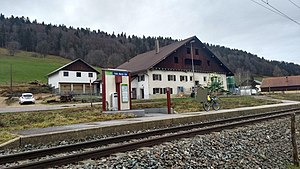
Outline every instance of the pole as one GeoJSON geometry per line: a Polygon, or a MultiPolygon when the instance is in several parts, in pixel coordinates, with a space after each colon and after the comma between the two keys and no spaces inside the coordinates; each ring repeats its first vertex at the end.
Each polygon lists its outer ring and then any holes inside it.
{"type": "Polygon", "coordinates": [[[10,96],[11,98],[13,94],[12,83],[12,64],[10,64],[10,90],[11,96],[10,96]]]}
{"type": "Polygon", "coordinates": [[[191,53],[192,67],[193,82],[194,93],[194,97],[196,98],[196,94],[195,81],[194,66],[193,50],[192,47],[194,45],[192,45],[195,41],[196,40],[192,40],[191,42],[190,40],[191,48],[191,53]]]}
{"type": "Polygon", "coordinates": [[[92,102],[92,91],[91,86],[92,88],[91,82],[91,78],[90,80],[90,97],[91,107],[93,107],[92,102]]]}
{"type": "Polygon", "coordinates": [[[166,88],[167,100],[167,104],[168,114],[171,114],[171,103],[170,92],[170,88],[168,87],[166,88]]]}
{"type": "Polygon", "coordinates": [[[296,130],[295,127],[295,113],[294,113],[292,114],[291,115],[291,136],[292,140],[293,152],[293,162],[295,166],[299,167],[298,151],[297,150],[296,136],[295,131],[296,130]]]}

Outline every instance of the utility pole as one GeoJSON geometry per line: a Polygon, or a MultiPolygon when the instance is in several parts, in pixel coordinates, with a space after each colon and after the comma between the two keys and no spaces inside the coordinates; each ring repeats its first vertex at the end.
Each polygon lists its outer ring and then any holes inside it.
{"type": "Polygon", "coordinates": [[[194,94],[194,98],[196,98],[196,93],[195,80],[194,67],[194,63],[193,52],[192,45],[195,41],[196,40],[192,40],[191,42],[190,40],[191,50],[191,56],[192,68],[193,82],[194,94]]]}
{"type": "Polygon", "coordinates": [[[10,97],[12,97],[13,93],[12,84],[12,64],[10,64],[10,93],[11,93],[10,97]]]}

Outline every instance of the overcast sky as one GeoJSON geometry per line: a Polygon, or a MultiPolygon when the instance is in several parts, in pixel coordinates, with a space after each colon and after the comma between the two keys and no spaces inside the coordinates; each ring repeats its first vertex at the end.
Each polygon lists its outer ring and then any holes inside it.
{"type": "Polygon", "coordinates": [[[146,36],[156,36],[171,37],[174,39],[185,39],[195,35],[203,42],[219,45],[242,50],[252,53],[269,60],[274,60],[292,62],[300,64],[300,0],[192,0],[1,0],[0,10],[6,17],[10,17],[11,15],[29,17],[31,21],[35,19],[39,22],[51,23],[56,25],[63,24],[67,26],[89,28],[92,30],[101,30],[110,33],[115,32],[115,34],[123,32],[129,35],[146,36]],[[290,17],[290,20],[275,13],[276,9],[290,17]],[[273,10],[273,12],[257,4],[257,2],[273,10]],[[270,6],[266,5],[267,1],[270,6]]]}

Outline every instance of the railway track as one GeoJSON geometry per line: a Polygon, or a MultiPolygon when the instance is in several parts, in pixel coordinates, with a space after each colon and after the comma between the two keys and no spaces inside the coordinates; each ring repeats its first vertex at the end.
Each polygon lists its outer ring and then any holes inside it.
{"type": "Polygon", "coordinates": [[[72,163],[83,160],[96,157],[98,158],[107,156],[115,153],[128,151],[140,148],[159,144],[176,139],[214,132],[246,125],[254,123],[288,116],[292,113],[300,114],[300,108],[294,108],[292,109],[288,109],[255,115],[251,115],[207,122],[167,128],[139,133],[124,135],[92,141],[57,147],[14,154],[2,156],[0,156],[0,167],[9,166],[5,168],[43,168],[57,166],[72,163]],[[89,150],[71,155],[56,157],[44,160],[37,160],[43,157],[51,155],[81,150],[96,147],[101,147],[94,150],[89,150]],[[36,160],[18,165],[11,165],[8,163],[15,163],[21,161],[31,160],[29,159],[36,159],[36,160]],[[123,143],[115,145],[108,146],[114,143],[123,143]],[[103,148],[102,149],[101,146],[107,146],[103,148]],[[132,140],[138,140],[136,141],[130,141],[132,140]]]}

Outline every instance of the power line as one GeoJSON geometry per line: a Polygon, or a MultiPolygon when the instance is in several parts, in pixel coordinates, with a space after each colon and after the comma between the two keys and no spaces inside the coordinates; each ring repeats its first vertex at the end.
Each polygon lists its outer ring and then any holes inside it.
{"type": "Polygon", "coordinates": [[[275,13],[290,20],[299,25],[300,25],[300,23],[290,17],[273,6],[269,4],[268,0],[264,1],[265,0],[260,0],[265,4],[269,6],[266,6],[254,0],[250,0],[253,2],[273,12],[274,13],[275,13]]]}
{"type": "Polygon", "coordinates": [[[300,25],[300,23],[295,20],[291,18],[287,15],[279,10],[273,6],[269,4],[269,3],[262,0],[260,0],[269,6],[273,9],[280,13],[281,14],[288,19],[294,22],[299,25],[300,25]]]}
{"type": "Polygon", "coordinates": [[[283,16],[283,15],[274,10],[272,10],[272,9],[267,7],[260,3],[255,1],[256,0],[250,0],[253,2],[271,11],[281,16],[283,16]]]}
{"type": "Polygon", "coordinates": [[[291,0],[289,0],[293,5],[300,9],[300,6],[299,6],[291,0]]]}

